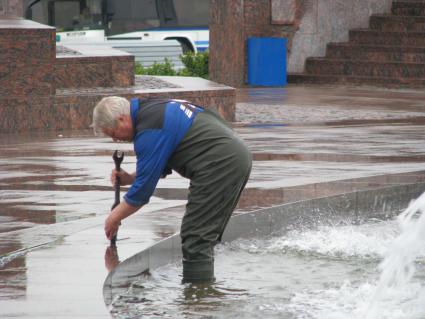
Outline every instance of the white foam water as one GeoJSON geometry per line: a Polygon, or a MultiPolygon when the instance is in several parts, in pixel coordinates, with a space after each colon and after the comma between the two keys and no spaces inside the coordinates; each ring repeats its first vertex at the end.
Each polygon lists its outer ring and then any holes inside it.
{"type": "Polygon", "coordinates": [[[283,236],[264,239],[237,240],[227,245],[236,250],[242,250],[250,253],[271,254],[284,254],[291,251],[304,254],[321,255],[328,257],[348,257],[381,259],[388,250],[390,245],[400,232],[398,225],[394,220],[382,221],[379,220],[359,225],[352,225],[352,224],[333,226],[320,226],[316,229],[306,230],[294,230],[290,231],[283,236]]]}
{"type": "MultiPolygon", "coordinates": [[[[374,292],[370,303],[367,308],[366,315],[366,319],[371,319],[386,318],[382,316],[382,306],[385,300],[391,299],[391,294],[397,291],[416,291],[415,299],[419,299],[421,308],[425,309],[425,294],[423,285],[420,283],[413,284],[411,280],[415,272],[415,262],[419,256],[423,254],[425,246],[425,192],[419,198],[412,202],[404,212],[399,215],[398,220],[401,230],[401,234],[395,239],[385,257],[379,266],[381,273],[379,281],[374,292]]],[[[425,318],[425,310],[417,314],[411,313],[403,318],[425,318]]],[[[396,300],[400,303],[409,303],[413,300],[403,297],[402,300],[396,300]]],[[[388,308],[388,301],[384,307],[388,308]]]]}
{"type": "Polygon", "coordinates": [[[375,309],[373,315],[370,309],[371,300],[370,300],[377,288],[376,283],[364,283],[357,286],[355,282],[346,281],[339,287],[330,287],[326,289],[313,291],[307,291],[295,294],[288,306],[289,310],[293,313],[295,318],[334,319],[359,319],[370,318],[372,314],[373,318],[388,319],[421,319],[425,318],[425,311],[424,307],[425,297],[425,292],[421,284],[417,283],[409,283],[397,289],[390,288],[386,292],[386,297],[381,299],[379,302],[374,301],[375,309]]]}
{"type": "Polygon", "coordinates": [[[316,231],[309,231],[301,233],[297,240],[291,235],[274,242],[275,246],[292,247],[312,252],[318,252],[328,255],[344,255],[364,257],[379,256],[384,259],[378,264],[376,278],[370,277],[358,281],[346,280],[343,284],[325,289],[309,290],[295,293],[288,306],[289,310],[299,318],[332,319],[421,319],[425,318],[425,289],[423,272],[425,268],[423,261],[425,254],[425,193],[412,202],[404,212],[399,215],[396,221],[387,221],[375,224],[368,224],[356,226],[352,229],[348,226],[333,228],[323,228],[316,231]],[[421,267],[421,274],[415,278],[416,267],[421,267]],[[335,240],[339,243],[328,243],[335,240]]]}

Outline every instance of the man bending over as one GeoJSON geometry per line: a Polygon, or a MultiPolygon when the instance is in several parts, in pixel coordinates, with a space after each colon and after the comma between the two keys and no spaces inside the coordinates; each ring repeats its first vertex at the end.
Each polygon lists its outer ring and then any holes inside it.
{"type": "Polygon", "coordinates": [[[250,175],[252,160],[251,155],[246,146],[217,114],[185,101],[162,99],[132,99],[130,104],[126,99],[119,97],[105,97],[97,104],[93,112],[93,127],[96,133],[103,133],[117,141],[133,142],[137,159],[136,172],[130,174],[122,170],[118,172],[113,170],[111,176],[112,184],[118,175],[123,185],[131,185],[122,202],[112,210],[105,222],[105,234],[109,240],[117,233],[121,221],[148,203],[160,178],[170,174],[172,169],[190,180],[188,200],[180,231],[183,257],[183,282],[206,282],[214,280],[214,246],[220,241],[225,228],[250,175]]]}

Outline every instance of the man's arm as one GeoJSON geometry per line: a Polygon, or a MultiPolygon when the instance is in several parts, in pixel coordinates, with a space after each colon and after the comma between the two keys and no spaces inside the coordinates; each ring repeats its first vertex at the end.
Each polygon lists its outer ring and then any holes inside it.
{"type": "Polygon", "coordinates": [[[104,228],[106,237],[110,240],[117,232],[122,220],[131,215],[141,208],[143,206],[134,206],[130,205],[124,200],[112,210],[105,222],[104,228]]]}
{"type": "Polygon", "coordinates": [[[154,191],[159,179],[164,171],[168,160],[173,151],[174,135],[169,132],[162,130],[149,130],[137,135],[135,142],[135,152],[137,157],[136,172],[132,174],[129,174],[123,170],[119,172],[112,170],[111,177],[112,185],[118,175],[121,179],[121,185],[133,184],[124,197],[124,200],[116,207],[112,211],[105,222],[105,234],[109,240],[117,233],[121,220],[129,216],[134,213],[147,203],[154,191]]]}

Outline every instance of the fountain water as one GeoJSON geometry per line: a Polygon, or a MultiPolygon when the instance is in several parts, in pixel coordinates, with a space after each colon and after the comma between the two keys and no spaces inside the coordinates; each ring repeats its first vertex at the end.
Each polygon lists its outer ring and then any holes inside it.
{"type": "MultiPolygon", "coordinates": [[[[380,264],[381,274],[380,279],[370,304],[366,313],[366,318],[372,319],[381,318],[379,306],[382,301],[387,297],[390,291],[398,290],[401,291],[407,289],[416,269],[415,260],[421,255],[425,254],[425,192],[417,200],[413,201],[403,213],[399,215],[398,220],[402,232],[394,241],[384,259],[380,264]]],[[[425,301],[425,294],[424,287],[418,283],[417,291],[421,294],[422,301],[425,301]]]]}
{"type": "Polygon", "coordinates": [[[364,192],[360,192],[296,203],[235,217],[229,226],[226,237],[227,242],[216,248],[216,283],[207,286],[181,285],[181,271],[178,236],[164,241],[137,255],[121,265],[107,277],[104,288],[105,300],[115,318],[122,318],[146,316],[150,318],[298,318],[378,319],[425,318],[425,288],[421,283],[425,277],[425,264],[416,256],[425,256],[420,244],[424,236],[425,218],[417,213],[424,210],[424,194],[396,219],[398,214],[407,206],[409,199],[418,197],[423,191],[425,185],[419,184],[364,192]],[[157,258],[168,254],[168,263],[157,258]],[[417,272],[413,272],[412,264],[416,261],[417,272]],[[241,234],[250,235],[239,239],[241,234]]]}

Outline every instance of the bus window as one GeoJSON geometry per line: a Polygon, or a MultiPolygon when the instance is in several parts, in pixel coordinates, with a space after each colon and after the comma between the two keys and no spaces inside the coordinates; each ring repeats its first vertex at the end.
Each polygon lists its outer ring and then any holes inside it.
{"type": "Polygon", "coordinates": [[[65,31],[103,29],[102,16],[102,0],[51,0],[47,1],[27,1],[27,18],[30,18],[35,21],[53,26],[55,26],[58,32],[65,31]]]}
{"type": "Polygon", "coordinates": [[[43,24],[48,24],[48,22],[47,1],[33,0],[28,0],[25,2],[26,14],[26,19],[30,19],[43,24]]]}
{"type": "Polygon", "coordinates": [[[173,0],[157,0],[159,15],[161,19],[161,25],[165,27],[170,26],[176,26],[178,22],[176,16],[176,12],[174,6],[173,0]]]}
{"type": "Polygon", "coordinates": [[[24,0],[26,17],[38,22],[56,27],[59,37],[59,41],[65,42],[92,41],[104,41],[106,37],[117,36],[121,39],[138,39],[148,41],[158,41],[166,39],[176,39],[187,49],[202,51],[208,48],[208,40],[209,0],[24,0]],[[184,28],[184,33],[179,29],[184,28]],[[70,32],[72,31],[84,31],[82,32],[70,32]]]}
{"type": "Polygon", "coordinates": [[[60,30],[68,31],[75,30],[82,30],[103,29],[101,0],[71,1],[65,1],[53,1],[54,7],[54,14],[55,21],[54,25],[60,30]]]}
{"type": "Polygon", "coordinates": [[[50,1],[48,4],[49,20],[49,24],[56,26],[58,31],[65,31],[74,30],[76,25],[78,24],[78,19],[80,12],[80,3],[77,1],[64,1],[56,2],[50,1]]]}
{"type": "Polygon", "coordinates": [[[159,22],[155,0],[120,0],[119,5],[115,5],[114,11],[111,15],[111,18],[108,24],[108,35],[112,35],[136,31],[146,29],[159,27],[159,22]]]}
{"type": "Polygon", "coordinates": [[[137,21],[143,26],[137,30],[151,28],[156,28],[160,26],[160,21],[158,15],[157,9],[155,4],[155,0],[147,0],[143,1],[137,0],[133,0],[132,5],[132,19],[137,21]]]}
{"type": "Polygon", "coordinates": [[[177,19],[179,26],[193,27],[197,27],[202,26],[207,27],[209,19],[209,0],[174,0],[174,8],[176,9],[177,19]]]}

